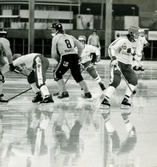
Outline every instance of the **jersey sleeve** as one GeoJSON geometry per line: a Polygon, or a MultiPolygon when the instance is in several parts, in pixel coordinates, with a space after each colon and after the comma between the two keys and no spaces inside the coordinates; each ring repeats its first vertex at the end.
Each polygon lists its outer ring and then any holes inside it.
{"type": "Polygon", "coordinates": [[[57,38],[55,37],[54,36],[52,40],[51,53],[51,57],[55,59],[57,61],[59,61],[59,56],[57,52],[57,38]]]}
{"type": "Polygon", "coordinates": [[[1,43],[2,45],[3,51],[8,60],[9,64],[11,64],[13,62],[12,57],[12,52],[10,47],[10,43],[7,39],[3,39],[3,42],[1,43]]]}
{"type": "Polygon", "coordinates": [[[79,57],[80,56],[82,52],[84,47],[83,44],[74,37],[72,36],[74,42],[74,46],[77,47],[78,53],[79,57]]]}
{"type": "Polygon", "coordinates": [[[116,56],[116,49],[117,51],[122,44],[123,43],[123,39],[120,38],[114,41],[110,44],[108,49],[109,57],[112,58],[114,56],[116,56]]]}

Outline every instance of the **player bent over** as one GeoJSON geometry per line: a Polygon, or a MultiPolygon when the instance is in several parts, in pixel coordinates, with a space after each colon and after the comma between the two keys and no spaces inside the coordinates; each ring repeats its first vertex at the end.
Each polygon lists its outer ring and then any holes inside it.
{"type": "Polygon", "coordinates": [[[111,59],[111,78],[110,83],[105,93],[105,95],[104,99],[101,104],[100,108],[105,108],[110,107],[109,99],[115,90],[119,85],[121,80],[121,73],[123,74],[125,78],[128,82],[128,85],[125,94],[124,98],[121,104],[121,108],[129,108],[131,105],[130,101],[130,97],[136,88],[138,82],[137,77],[133,69],[132,68],[132,61],[133,57],[138,60],[141,55],[141,50],[139,41],[137,40],[139,36],[139,27],[133,26],[131,26],[128,30],[128,35],[127,33],[126,37],[122,37],[117,39],[109,45],[108,52],[111,59]]]}
{"type": "Polygon", "coordinates": [[[83,49],[83,46],[81,42],[79,41],[74,37],[65,33],[64,31],[61,23],[57,22],[58,23],[53,23],[51,26],[51,30],[53,37],[52,42],[51,55],[58,63],[55,68],[54,73],[53,71],[55,81],[57,81],[61,91],[59,95],[58,96],[59,99],[69,97],[69,95],[66,89],[65,83],[63,79],[63,75],[70,69],[73,77],[77,84],[78,83],[79,84],[82,89],[83,87],[84,94],[84,98],[92,98],[92,97],[91,93],[90,93],[86,83],[83,78],[80,71],[79,59],[79,55],[80,55],[83,49]],[[78,55],[74,48],[77,47],[78,49],[78,55]]]}
{"type": "Polygon", "coordinates": [[[94,67],[93,63],[96,62],[100,61],[100,49],[94,46],[86,44],[86,37],[82,35],[81,34],[78,38],[78,39],[84,46],[84,48],[80,56],[80,62],[84,69],[86,69],[86,70],[89,74],[99,85],[102,90],[102,91],[106,89],[104,85],[101,81],[101,79],[98,73],[94,67]],[[95,54],[96,56],[96,60],[93,60],[91,54],[95,54]]]}
{"type": "Polygon", "coordinates": [[[49,62],[47,58],[45,58],[42,54],[36,53],[33,53],[29,54],[21,56],[18,54],[13,55],[13,60],[14,58],[13,65],[19,67],[22,74],[23,73],[28,73],[28,75],[27,79],[29,84],[31,85],[32,89],[36,94],[32,102],[35,103],[37,102],[44,103],[54,102],[51,94],[50,94],[48,89],[46,85],[45,86],[46,76],[46,72],[49,66],[49,62]]]}

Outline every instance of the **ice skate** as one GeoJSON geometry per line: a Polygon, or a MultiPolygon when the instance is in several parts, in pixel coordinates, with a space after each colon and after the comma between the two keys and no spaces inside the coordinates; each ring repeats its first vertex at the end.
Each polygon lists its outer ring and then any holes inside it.
{"type": "Polygon", "coordinates": [[[31,101],[34,103],[41,102],[43,99],[41,93],[42,92],[37,92],[33,100],[31,101]]]}
{"type": "Polygon", "coordinates": [[[121,109],[129,109],[131,106],[131,104],[127,98],[124,98],[121,104],[121,109]]]}
{"type": "Polygon", "coordinates": [[[7,101],[9,100],[4,100],[2,97],[5,95],[1,94],[0,95],[0,102],[5,103],[9,102],[7,101]]]}
{"type": "Polygon", "coordinates": [[[69,97],[69,95],[67,91],[65,92],[61,92],[58,96],[59,99],[65,98],[69,97]]]}
{"type": "Polygon", "coordinates": [[[110,104],[108,100],[105,98],[104,99],[101,103],[100,105],[100,109],[106,109],[110,108],[110,104]]]}
{"type": "Polygon", "coordinates": [[[104,91],[106,88],[102,82],[100,82],[99,85],[102,91],[104,91]]]}
{"type": "Polygon", "coordinates": [[[54,101],[52,97],[52,95],[49,95],[45,97],[40,103],[54,103],[54,101]]]}
{"type": "Polygon", "coordinates": [[[88,99],[92,98],[92,94],[89,92],[84,94],[84,98],[88,99]]]}

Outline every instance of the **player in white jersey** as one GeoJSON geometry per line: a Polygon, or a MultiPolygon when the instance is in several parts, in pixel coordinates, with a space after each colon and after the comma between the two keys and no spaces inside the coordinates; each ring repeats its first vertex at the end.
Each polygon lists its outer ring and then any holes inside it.
{"type": "Polygon", "coordinates": [[[57,81],[60,88],[60,93],[58,96],[58,98],[64,98],[69,97],[68,91],[67,91],[64,80],[63,81],[63,76],[70,68],[72,76],[75,80],[80,86],[84,91],[84,97],[86,98],[90,98],[92,97],[91,93],[90,93],[86,83],[83,78],[80,71],[79,59],[79,55],[80,55],[83,49],[83,47],[82,43],[72,36],[64,33],[64,31],[61,23],[57,22],[58,23],[53,23],[51,26],[52,30],[51,30],[53,38],[52,40],[52,44],[51,55],[58,63],[55,68],[54,73],[53,71],[55,81],[57,81]],[[75,49],[73,48],[77,47],[78,49],[78,55],[75,49]]]}
{"type": "MultiPolygon", "coordinates": [[[[99,52],[100,52],[101,48],[99,36],[97,35],[97,31],[95,28],[92,33],[88,38],[87,44],[94,46],[98,48],[99,48],[99,52]]],[[[96,60],[96,55],[95,54],[92,55],[94,60],[95,58],[96,60]]],[[[92,61],[94,65],[96,63],[92,61]]],[[[100,54],[101,53],[99,53],[99,54],[100,54]]]]}
{"type": "Polygon", "coordinates": [[[35,96],[32,102],[35,103],[37,102],[44,103],[54,102],[52,98],[52,95],[50,94],[48,89],[45,83],[46,81],[46,72],[49,66],[49,62],[48,59],[41,54],[37,53],[31,53],[26,55],[21,56],[20,54],[14,54],[13,57],[14,60],[13,63],[14,66],[19,68],[21,73],[22,73],[28,76],[27,77],[28,82],[32,88],[32,89],[35,93],[35,96]]]}
{"type": "Polygon", "coordinates": [[[150,45],[146,39],[145,35],[145,31],[141,29],[139,31],[139,36],[138,40],[140,41],[141,45],[141,49],[142,55],[141,60],[137,61],[137,60],[134,61],[134,65],[136,65],[132,68],[136,71],[140,71],[138,70],[143,71],[144,71],[143,65],[144,55],[144,48],[149,46],[150,45]]]}
{"type": "Polygon", "coordinates": [[[132,68],[132,63],[133,55],[136,60],[139,60],[141,56],[141,47],[139,41],[137,40],[139,36],[139,31],[138,33],[139,27],[133,26],[131,26],[128,30],[128,35],[125,37],[119,38],[110,44],[109,49],[108,47],[108,52],[111,59],[111,70],[112,74],[110,79],[110,83],[105,93],[105,95],[104,99],[101,104],[100,108],[105,108],[110,106],[109,100],[115,90],[119,85],[121,80],[121,73],[124,75],[129,85],[129,87],[127,87],[124,98],[121,104],[121,107],[129,108],[131,106],[130,101],[129,99],[133,92],[136,88],[138,82],[137,77],[133,69],[132,68]]]}
{"type": "MultiPolygon", "coordinates": [[[[2,28],[1,30],[0,28],[0,102],[8,102],[8,100],[4,100],[2,97],[4,96],[2,92],[3,92],[3,85],[5,81],[4,79],[4,75],[3,74],[7,71],[9,70],[7,69],[6,68],[7,61],[9,63],[10,71],[13,71],[14,69],[14,67],[12,63],[13,59],[12,61],[12,52],[10,47],[10,43],[8,39],[7,38],[7,33],[6,29],[2,28]],[[4,58],[6,57],[7,59],[4,58]]],[[[8,68],[8,65],[7,66],[8,68]]]]}
{"type": "Polygon", "coordinates": [[[97,63],[100,59],[100,53],[99,48],[96,47],[91,45],[86,44],[86,37],[84,35],[80,35],[78,38],[78,39],[84,46],[84,48],[80,56],[80,62],[84,69],[86,69],[86,70],[89,74],[99,85],[102,90],[105,90],[106,89],[104,85],[101,81],[101,78],[98,73],[94,67],[93,62],[92,64],[92,59],[91,54],[95,54],[96,56],[96,60],[95,60],[97,63]]]}

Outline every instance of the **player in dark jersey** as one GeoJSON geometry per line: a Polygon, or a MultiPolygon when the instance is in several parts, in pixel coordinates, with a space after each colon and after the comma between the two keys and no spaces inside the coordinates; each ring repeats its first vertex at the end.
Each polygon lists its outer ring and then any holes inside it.
{"type": "Polygon", "coordinates": [[[83,78],[80,71],[79,58],[80,55],[83,49],[83,46],[81,42],[79,41],[74,37],[65,33],[64,31],[61,23],[57,22],[58,23],[53,23],[51,26],[51,30],[53,38],[52,41],[51,55],[58,63],[55,68],[54,73],[53,71],[55,81],[57,81],[60,88],[60,92],[58,96],[58,98],[64,98],[69,97],[68,91],[67,91],[64,80],[63,81],[63,76],[70,68],[71,72],[71,73],[74,79],[80,86],[84,91],[84,98],[90,98],[92,97],[91,93],[90,93],[86,83],[83,78]],[[75,47],[79,48],[78,49],[78,53],[76,52],[75,47]]]}

